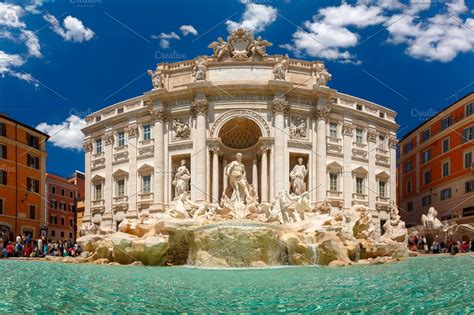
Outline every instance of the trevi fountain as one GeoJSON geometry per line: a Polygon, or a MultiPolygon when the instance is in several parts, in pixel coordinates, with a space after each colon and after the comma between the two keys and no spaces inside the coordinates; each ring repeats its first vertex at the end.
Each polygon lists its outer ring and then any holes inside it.
{"type": "Polygon", "coordinates": [[[139,96],[110,106],[88,116],[85,129],[86,179],[85,213],[78,242],[88,254],[82,261],[108,263],[156,265],[189,265],[203,267],[262,267],[288,265],[346,265],[393,261],[407,257],[407,231],[396,207],[395,163],[396,133],[395,112],[371,102],[341,93],[327,86],[332,76],[321,61],[305,61],[265,53],[271,43],[240,28],[210,44],[213,54],[186,61],[159,64],[155,70],[149,70],[153,89],[139,96]]]}

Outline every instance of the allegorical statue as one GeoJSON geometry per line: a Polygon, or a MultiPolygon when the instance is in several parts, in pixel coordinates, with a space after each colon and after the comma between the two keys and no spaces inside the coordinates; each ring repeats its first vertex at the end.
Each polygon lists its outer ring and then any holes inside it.
{"type": "Polygon", "coordinates": [[[148,70],[148,73],[151,77],[153,88],[154,89],[163,88],[164,86],[163,79],[161,73],[157,65],[156,71],[148,70]]]}
{"type": "Polygon", "coordinates": [[[316,85],[319,86],[327,86],[328,81],[331,80],[332,76],[327,70],[324,65],[325,64],[320,63],[319,65],[319,69],[316,74],[316,85]]]}
{"type": "Polygon", "coordinates": [[[274,65],[273,69],[274,79],[277,80],[285,80],[285,77],[288,66],[288,60],[287,55],[285,58],[280,61],[280,62],[274,65]]]}
{"type": "Polygon", "coordinates": [[[196,81],[205,80],[205,77],[207,69],[207,59],[203,58],[199,58],[201,59],[196,60],[193,69],[192,74],[196,79],[196,81]]]}
{"type": "Polygon", "coordinates": [[[262,58],[266,56],[266,47],[273,46],[271,45],[273,44],[266,40],[263,40],[261,36],[259,36],[250,44],[248,49],[251,56],[258,56],[262,58]]]}
{"type": "Polygon", "coordinates": [[[181,122],[177,119],[174,119],[173,122],[173,138],[177,140],[188,139],[190,136],[190,131],[191,133],[190,127],[186,124],[181,122]]]}
{"type": "Polygon", "coordinates": [[[213,49],[214,55],[219,61],[222,57],[230,52],[227,42],[226,42],[221,38],[223,37],[218,37],[218,40],[211,43],[208,47],[213,49]]]}
{"type": "Polygon", "coordinates": [[[191,176],[190,172],[186,166],[186,162],[184,159],[180,161],[180,166],[178,167],[172,183],[175,188],[175,199],[177,199],[184,194],[186,194],[189,190],[189,184],[191,176]]]}
{"type": "Polygon", "coordinates": [[[233,190],[232,195],[230,199],[231,202],[239,202],[246,203],[247,199],[250,195],[250,186],[246,178],[246,174],[245,167],[242,162],[242,154],[237,152],[236,156],[236,160],[228,164],[225,168],[225,173],[229,180],[229,184],[233,190]]]}
{"type": "Polygon", "coordinates": [[[291,183],[292,193],[297,194],[295,195],[300,195],[306,190],[305,179],[306,175],[307,177],[307,170],[305,165],[303,165],[303,158],[299,157],[301,158],[298,158],[298,164],[294,166],[291,172],[290,173],[291,183]]]}

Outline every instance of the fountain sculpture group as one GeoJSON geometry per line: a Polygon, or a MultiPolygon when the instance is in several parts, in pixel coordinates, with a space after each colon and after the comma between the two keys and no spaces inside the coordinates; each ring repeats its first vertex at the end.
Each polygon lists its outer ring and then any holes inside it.
{"type": "Polygon", "coordinates": [[[341,210],[332,207],[326,202],[321,202],[311,207],[305,180],[307,169],[300,157],[288,176],[291,180],[290,191],[280,191],[272,201],[259,203],[257,194],[252,184],[248,183],[241,153],[237,153],[236,158],[225,167],[225,174],[228,181],[227,190],[223,192],[220,202],[191,201],[189,191],[191,174],[183,159],[177,169],[172,182],[175,190],[175,199],[171,208],[164,212],[143,215],[138,219],[126,219],[120,223],[118,232],[94,226],[84,226],[81,231],[82,236],[78,241],[90,255],[84,260],[128,264],[138,262],[148,265],[178,265],[187,264],[210,267],[255,267],[281,265],[306,265],[317,264],[342,265],[365,263],[382,256],[384,260],[405,257],[408,253],[406,245],[407,231],[396,207],[392,209],[390,219],[383,226],[384,233],[380,239],[375,239],[375,227],[368,208],[361,205],[341,210]]]}

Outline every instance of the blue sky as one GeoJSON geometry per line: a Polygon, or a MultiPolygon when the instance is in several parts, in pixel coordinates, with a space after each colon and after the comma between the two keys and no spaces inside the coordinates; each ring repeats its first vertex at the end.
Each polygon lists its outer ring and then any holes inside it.
{"type": "Polygon", "coordinates": [[[288,0],[155,1],[89,0],[28,0],[0,2],[0,111],[16,119],[55,135],[48,144],[48,171],[66,175],[84,167],[80,128],[85,115],[122,100],[139,95],[152,87],[146,69],[153,69],[158,62],[173,62],[211,53],[207,46],[219,36],[226,37],[228,29],[243,26],[273,43],[267,52],[271,54],[288,54],[292,57],[310,60],[324,60],[333,77],[328,86],[343,92],[375,102],[397,111],[400,138],[427,118],[474,89],[474,5],[472,1],[452,0],[379,0],[340,1],[288,0]]]}

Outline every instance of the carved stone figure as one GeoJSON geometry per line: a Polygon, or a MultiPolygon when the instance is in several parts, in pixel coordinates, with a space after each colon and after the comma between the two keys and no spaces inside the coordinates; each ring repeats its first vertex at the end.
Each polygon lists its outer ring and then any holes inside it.
{"type": "Polygon", "coordinates": [[[228,43],[223,40],[222,37],[218,37],[218,40],[211,43],[208,47],[213,49],[214,55],[218,60],[222,59],[225,55],[229,54],[230,51],[228,43]]]}
{"type": "Polygon", "coordinates": [[[286,56],[285,58],[275,65],[274,65],[273,69],[274,79],[277,80],[285,80],[286,73],[288,66],[288,57],[286,56]]]}
{"type": "Polygon", "coordinates": [[[302,117],[296,117],[298,118],[294,119],[293,123],[290,128],[290,133],[292,137],[297,138],[306,138],[307,136],[307,130],[306,119],[302,117]]]}
{"type": "Polygon", "coordinates": [[[177,119],[173,119],[173,139],[178,140],[180,140],[189,139],[191,130],[189,126],[185,123],[184,123],[177,119]]]}
{"type": "Polygon", "coordinates": [[[153,89],[157,89],[165,87],[164,86],[164,84],[162,76],[161,70],[159,70],[158,65],[155,71],[149,70],[148,69],[148,73],[151,77],[153,89]]]}
{"type": "Polygon", "coordinates": [[[432,229],[438,229],[443,227],[443,225],[439,219],[437,219],[437,214],[438,214],[434,207],[430,207],[428,211],[427,215],[422,214],[421,220],[422,224],[425,228],[432,229]]]}
{"type": "Polygon", "coordinates": [[[231,202],[237,202],[246,203],[247,196],[250,196],[249,191],[249,183],[247,182],[246,175],[245,167],[242,162],[242,154],[237,152],[236,156],[236,160],[228,164],[225,168],[225,173],[229,181],[230,186],[233,190],[230,199],[231,202]]]}
{"type": "Polygon", "coordinates": [[[263,40],[261,36],[258,36],[254,41],[249,47],[249,51],[252,56],[257,56],[262,58],[266,56],[266,47],[270,47],[273,44],[266,40],[263,40]]]}
{"type": "Polygon", "coordinates": [[[386,221],[383,227],[384,232],[382,236],[381,235],[381,240],[389,240],[401,242],[405,241],[407,235],[407,230],[405,226],[405,222],[401,220],[398,209],[395,205],[391,210],[390,215],[390,219],[386,221]]]}
{"type": "Polygon", "coordinates": [[[317,72],[316,75],[316,84],[318,87],[321,86],[327,86],[328,81],[331,80],[332,76],[322,64],[322,69],[317,72]]]}
{"type": "Polygon", "coordinates": [[[196,60],[193,69],[192,74],[196,79],[196,81],[206,80],[205,79],[207,68],[207,59],[205,58],[199,58],[201,59],[196,60]]]}
{"type": "Polygon", "coordinates": [[[191,178],[191,174],[186,166],[186,162],[185,160],[181,160],[180,165],[177,169],[176,173],[172,182],[172,184],[175,188],[175,199],[179,198],[182,194],[187,194],[189,190],[189,183],[191,178]]]}
{"type": "Polygon", "coordinates": [[[303,165],[303,158],[299,157],[301,158],[298,158],[298,164],[294,166],[291,172],[290,171],[291,185],[291,192],[297,195],[301,195],[306,189],[305,178],[307,175],[307,170],[305,165],[303,165]]]}

